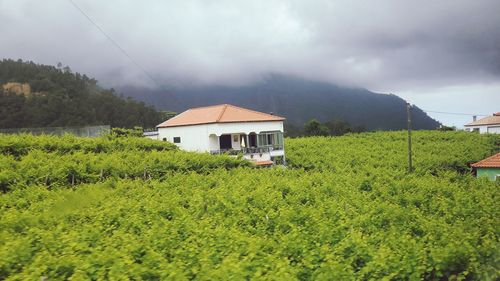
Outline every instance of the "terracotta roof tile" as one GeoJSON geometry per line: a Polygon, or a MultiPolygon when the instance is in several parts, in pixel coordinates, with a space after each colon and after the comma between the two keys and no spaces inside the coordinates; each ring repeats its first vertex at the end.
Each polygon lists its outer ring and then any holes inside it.
{"type": "Polygon", "coordinates": [[[472,122],[465,125],[463,126],[471,126],[488,125],[492,125],[499,124],[500,126],[500,115],[494,114],[494,115],[483,118],[472,122]]]}
{"type": "Polygon", "coordinates": [[[486,168],[489,167],[496,168],[500,168],[500,153],[498,153],[494,155],[490,157],[489,157],[471,165],[471,167],[478,168],[478,167],[482,167],[486,168]]]}
{"type": "Polygon", "coordinates": [[[273,115],[251,110],[227,104],[218,105],[189,109],[170,119],[158,125],[158,128],[194,125],[216,123],[250,122],[275,121],[283,121],[285,118],[273,115]]]}

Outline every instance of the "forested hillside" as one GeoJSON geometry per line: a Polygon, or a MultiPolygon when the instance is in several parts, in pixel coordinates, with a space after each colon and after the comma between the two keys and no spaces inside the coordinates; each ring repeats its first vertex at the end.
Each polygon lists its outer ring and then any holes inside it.
{"type": "MultiPolygon", "coordinates": [[[[322,123],[327,123],[343,121],[354,127],[363,128],[370,131],[375,130],[397,130],[406,128],[406,101],[394,94],[378,94],[365,89],[341,87],[333,84],[280,75],[270,75],[262,80],[248,85],[238,86],[219,86],[215,85],[197,86],[171,87],[168,92],[161,90],[127,87],[122,87],[121,91],[126,95],[142,100],[159,108],[180,112],[189,108],[217,104],[227,103],[264,112],[272,112],[278,115],[286,117],[288,131],[292,129],[301,129],[305,123],[311,119],[316,119],[322,123]]],[[[440,124],[416,106],[413,110],[413,129],[436,129],[440,124]]]]}
{"type": "MultiPolygon", "coordinates": [[[[241,87],[219,86],[169,88],[169,91],[129,87],[120,88],[129,97],[124,97],[113,89],[104,89],[97,84],[97,80],[73,71],[68,67],[42,65],[34,63],[5,59],[0,62],[0,128],[44,127],[65,126],[100,125],[108,124],[114,127],[129,127],[140,126],[146,128],[152,128],[172,115],[170,111],[180,112],[191,107],[228,103],[265,112],[272,112],[287,118],[286,127],[289,135],[294,136],[308,134],[304,129],[305,123],[311,119],[316,119],[330,127],[333,135],[338,131],[393,130],[405,128],[406,116],[405,101],[397,96],[377,94],[363,89],[352,89],[339,87],[331,84],[304,80],[278,75],[273,75],[258,83],[241,87]],[[161,112],[155,108],[165,110],[161,112]]],[[[413,112],[413,129],[435,129],[440,124],[428,116],[416,106],[413,112]]]]}
{"type": "Polygon", "coordinates": [[[98,86],[96,80],[81,74],[72,72],[69,67],[58,67],[5,59],[0,62],[0,128],[40,127],[96,125],[110,125],[116,127],[131,127],[136,126],[153,127],[163,120],[162,114],[153,108],[131,98],[125,98],[119,95],[112,89],[104,89],[98,86]]]}
{"type": "Polygon", "coordinates": [[[0,280],[311,280],[499,280],[500,210],[498,206],[499,184],[470,175],[468,164],[497,152],[500,146],[500,136],[457,132],[417,131],[414,135],[414,173],[408,174],[406,163],[406,133],[401,131],[354,134],[338,137],[318,137],[285,139],[289,166],[255,170],[248,161],[223,155],[212,155],[179,151],[173,144],[141,138],[115,138],[111,136],[93,139],[66,137],[0,136],[0,280]]]}

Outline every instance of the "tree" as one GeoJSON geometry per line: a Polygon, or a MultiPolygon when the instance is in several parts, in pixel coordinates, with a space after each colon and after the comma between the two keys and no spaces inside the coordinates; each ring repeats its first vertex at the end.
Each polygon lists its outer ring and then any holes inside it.
{"type": "Polygon", "coordinates": [[[108,124],[114,127],[131,128],[135,126],[150,128],[155,126],[164,120],[164,116],[153,107],[141,102],[119,95],[112,89],[105,89],[98,86],[96,80],[78,73],[73,73],[69,67],[63,67],[60,63],[57,67],[7,59],[2,59],[0,63],[0,110],[0,128],[42,127],[53,126],[75,126],[108,124]],[[24,95],[4,93],[2,85],[9,82],[15,82],[21,84],[26,83],[30,85],[30,91],[24,95]]]}
{"type": "Polygon", "coordinates": [[[347,133],[352,132],[352,128],[351,128],[350,124],[343,120],[339,119],[334,119],[324,124],[329,130],[330,135],[337,136],[343,135],[347,133]]]}
{"type": "Polygon", "coordinates": [[[304,127],[304,131],[306,136],[327,136],[329,135],[328,128],[315,119],[311,119],[306,123],[304,127]]]}
{"type": "Polygon", "coordinates": [[[178,114],[177,112],[169,111],[160,111],[162,118],[163,122],[164,121],[168,120],[172,118],[178,114]]]}
{"type": "Polygon", "coordinates": [[[284,123],[285,133],[285,137],[296,137],[301,136],[303,135],[302,128],[299,127],[294,125],[293,123],[290,123],[286,121],[284,123]]]}
{"type": "Polygon", "coordinates": [[[440,131],[456,131],[456,127],[454,126],[452,126],[440,125],[438,129],[440,131]]]}

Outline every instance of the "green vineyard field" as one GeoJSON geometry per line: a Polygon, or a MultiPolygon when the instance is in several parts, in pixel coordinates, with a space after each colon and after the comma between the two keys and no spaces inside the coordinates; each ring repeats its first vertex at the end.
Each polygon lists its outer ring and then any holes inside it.
{"type": "Polygon", "coordinates": [[[242,159],[221,155],[198,154],[179,151],[172,144],[145,139],[104,137],[96,139],[21,135],[0,137],[0,280],[211,280],[498,280],[500,276],[500,228],[499,183],[472,176],[468,165],[500,150],[500,137],[459,132],[418,131],[414,133],[414,173],[407,172],[406,134],[402,132],[379,132],[347,135],[340,137],[318,137],[285,139],[287,166],[260,170],[242,159]]]}

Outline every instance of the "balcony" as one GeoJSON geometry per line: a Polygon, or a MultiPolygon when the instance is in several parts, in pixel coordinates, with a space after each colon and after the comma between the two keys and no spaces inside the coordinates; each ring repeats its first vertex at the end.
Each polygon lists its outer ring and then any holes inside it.
{"type": "Polygon", "coordinates": [[[227,149],[211,150],[210,153],[213,154],[219,154],[236,155],[240,155],[259,154],[270,153],[276,151],[283,151],[284,148],[283,145],[276,145],[274,146],[252,147],[247,148],[233,149],[227,149]]]}
{"type": "Polygon", "coordinates": [[[285,158],[283,133],[280,131],[271,131],[269,132],[262,132],[258,134],[254,133],[247,134],[239,133],[223,134],[219,136],[214,135],[210,135],[210,148],[209,152],[212,154],[222,154],[235,156],[239,156],[256,163],[264,163],[285,164],[285,158]]]}

